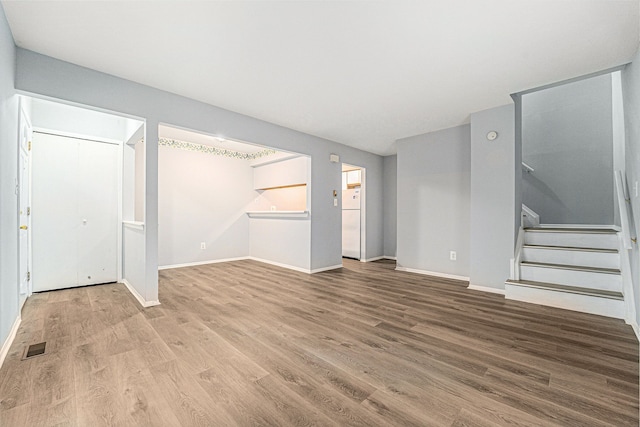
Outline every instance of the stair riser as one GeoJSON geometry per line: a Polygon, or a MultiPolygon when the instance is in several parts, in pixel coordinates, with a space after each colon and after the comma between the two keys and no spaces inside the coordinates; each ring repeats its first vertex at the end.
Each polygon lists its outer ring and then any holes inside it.
{"type": "Polygon", "coordinates": [[[620,259],[618,253],[586,252],[571,250],[566,250],[531,248],[523,248],[522,257],[523,261],[568,265],[618,269],[620,268],[620,259]]]}
{"type": "Polygon", "coordinates": [[[543,282],[594,289],[608,290],[622,292],[622,280],[620,274],[610,274],[561,269],[537,267],[521,265],[520,278],[524,280],[543,282]]]}
{"type": "Polygon", "coordinates": [[[618,249],[619,244],[617,234],[599,234],[577,233],[533,232],[529,231],[525,233],[525,244],[533,245],[554,246],[576,247],[583,248],[612,249],[618,249]]]}
{"type": "Polygon", "coordinates": [[[517,286],[505,284],[505,298],[509,299],[560,308],[587,313],[622,319],[624,318],[625,309],[623,301],[579,294],[568,293],[536,288],[517,286]]]}

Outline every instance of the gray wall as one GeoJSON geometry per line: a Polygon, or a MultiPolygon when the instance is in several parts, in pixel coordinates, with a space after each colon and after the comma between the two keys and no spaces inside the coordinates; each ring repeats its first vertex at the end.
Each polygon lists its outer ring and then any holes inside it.
{"type": "Polygon", "coordinates": [[[14,77],[16,61],[16,48],[5,17],[4,10],[0,6],[0,347],[8,337],[11,328],[18,316],[18,237],[17,198],[15,187],[17,178],[18,116],[18,101],[14,89],[14,77]]]}
{"type": "Polygon", "coordinates": [[[614,224],[613,178],[612,109],[611,78],[609,74],[523,95],[522,100],[522,160],[534,168],[536,172],[523,175],[523,203],[539,214],[542,224],[614,224]]]}
{"type": "MultiPolygon", "coordinates": [[[[613,168],[614,172],[618,170],[625,171],[625,147],[626,143],[625,132],[624,103],[622,91],[622,72],[618,71],[611,74],[612,90],[612,122],[613,168]]],[[[620,214],[615,193],[615,180],[614,182],[614,224],[620,226],[620,214]]]]}
{"type": "MultiPolygon", "coordinates": [[[[153,141],[158,139],[158,124],[162,123],[214,135],[219,134],[236,139],[308,155],[312,158],[311,172],[312,176],[311,195],[312,222],[311,227],[311,270],[341,264],[341,208],[333,206],[333,190],[341,189],[341,176],[340,163],[329,163],[329,154],[334,153],[340,155],[341,161],[367,168],[367,257],[383,256],[382,157],[329,141],[176,95],[21,49],[17,49],[17,87],[21,90],[140,117],[146,119],[146,141],[153,141]]],[[[139,292],[143,295],[157,288],[157,146],[148,143],[146,154],[146,171],[145,229],[146,259],[145,273],[147,289],[139,292]]]]}
{"type": "Polygon", "coordinates": [[[514,234],[515,184],[516,157],[515,144],[515,113],[513,104],[471,114],[471,204],[470,213],[471,231],[470,284],[503,290],[505,280],[509,278],[510,270],[510,260],[514,255],[515,238],[514,234]],[[492,142],[485,137],[489,131],[498,131],[498,138],[492,142]]]}
{"type": "Polygon", "coordinates": [[[398,141],[397,168],[397,258],[399,267],[456,275],[465,277],[469,277],[470,195],[470,125],[464,125],[453,128],[403,139],[398,141]],[[457,251],[457,261],[449,261],[449,251],[457,251]]]}
{"type": "MultiPolygon", "coordinates": [[[[365,255],[367,260],[379,257],[384,255],[383,208],[384,204],[383,165],[383,157],[376,155],[371,161],[364,164],[355,156],[350,153],[341,157],[341,160],[347,163],[360,165],[366,168],[366,193],[365,197],[366,213],[365,219],[366,223],[365,234],[365,238],[366,250],[365,255]]],[[[340,212],[340,232],[338,236],[340,251],[340,259],[342,252],[342,216],[340,212]]],[[[342,184],[340,170],[339,179],[338,193],[339,195],[342,184]]],[[[341,197],[339,197],[339,204],[341,204],[341,197]]]]}
{"type": "Polygon", "coordinates": [[[159,174],[158,185],[159,221],[159,248],[158,261],[160,266],[249,256],[249,221],[245,211],[258,194],[253,189],[253,170],[247,160],[226,157],[160,146],[158,150],[159,174]],[[201,242],[206,242],[206,249],[202,250],[200,246],[201,242]]]}
{"type": "MultiPolygon", "coordinates": [[[[640,53],[634,57],[633,62],[625,67],[622,73],[622,81],[624,105],[624,111],[626,126],[626,144],[625,148],[626,168],[626,178],[630,191],[631,204],[633,213],[632,224],[633,229],[632,234],[637,236],[640,229],[640,199],[633,189],[634,184],[640,182],[640,53]]],[[[636,308],[636,324],[640,324],[640,253],[637,242],[631,251],[630,256],[633,284],[636,308]]]]}
{"type": "Polygon", "coordinates": [[[384,206],[383,210],[384,220],[383,218],[384,234],[384,249],[383,254],[387,257],[396,257],[397,235],[397,155],[383,157],[383,181],[384,179],[383,194],[384,206]]]}

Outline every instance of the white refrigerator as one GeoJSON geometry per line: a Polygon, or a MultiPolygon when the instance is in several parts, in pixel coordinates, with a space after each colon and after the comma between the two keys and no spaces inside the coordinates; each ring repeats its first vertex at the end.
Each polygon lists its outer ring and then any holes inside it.
{"type": "Polygon", "coordinates": [[[353,189],[347,189],[342,191],[342,256],[355,259],[360,260],[361,256],[361,245],[360,208],[360,187],[353,189]]]}

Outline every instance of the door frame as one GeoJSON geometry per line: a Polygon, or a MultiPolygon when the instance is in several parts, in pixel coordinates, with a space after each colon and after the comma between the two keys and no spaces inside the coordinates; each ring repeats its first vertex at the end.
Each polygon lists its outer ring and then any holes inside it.
{"type": "MultiPolygon", "coordinates": [[[[31,199],[31,143],[33,131],[32,122],[29,115],[26,110],[26,106],[27,102],[24,97],[19,96],[18,139],[17,143],[18,147],[17,166],[19,175],[16,179],[17,207],[16,205],[17,222],[20,227],[21,223],[20,212],[22,191],[25,191],[22,186],[22,181],[20,177],[21,171],[21,163],[22,151],[25,151],[27,159],[28,171],[27,187],[28,197],[27,204],[29,210],[32,204],[31,199]],[[22,130],[25,123],[28,129],[27,141],[28,147],[24,150],[22,144],[22,130]]],[[[21,231],[18,227],[17,233],[18,237],[18,254],[17,258],[18,268],[18,281],[17,285],[18,289],[18,302],[19,310],[21,310],[28,297],[32,295],[32,281],[28,279],[27,284],[26,294],[23,299],[21,292],[21,286],[23,275],[21,268],[21,255],[22,249],[20,245],[21,240],[20,235],[21,231]]],[[[32,238],[31,217],[29,213],[27,215],[27,271],[23,273],[29,274],[32,266],[32,238]]]]}

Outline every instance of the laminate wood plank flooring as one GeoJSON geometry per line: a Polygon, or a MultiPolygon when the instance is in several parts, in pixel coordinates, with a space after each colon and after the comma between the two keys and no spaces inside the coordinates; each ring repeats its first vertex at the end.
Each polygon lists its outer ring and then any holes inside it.
{"type": "Polygon", "coordinates": [[[343,269],[309,275],[253,261],[240,261],[160,271],[159,297],[162,305],[143,309],[121,283],[33,294],[23,309],[21,326],[0,373],[0,426],[256,426],[260,425],[377,426],[485,426],[508,425],[537,426],[639,426],[638,342],[631,327],[618,320],[507,300],[498,295],[469,290],[464,282],[395,271],[395,262],[384,260],[365,264],[345,259],[343,269]],[[47,341],[47,354],[27,360],[20,360],[26,345],[47,341]]]}

